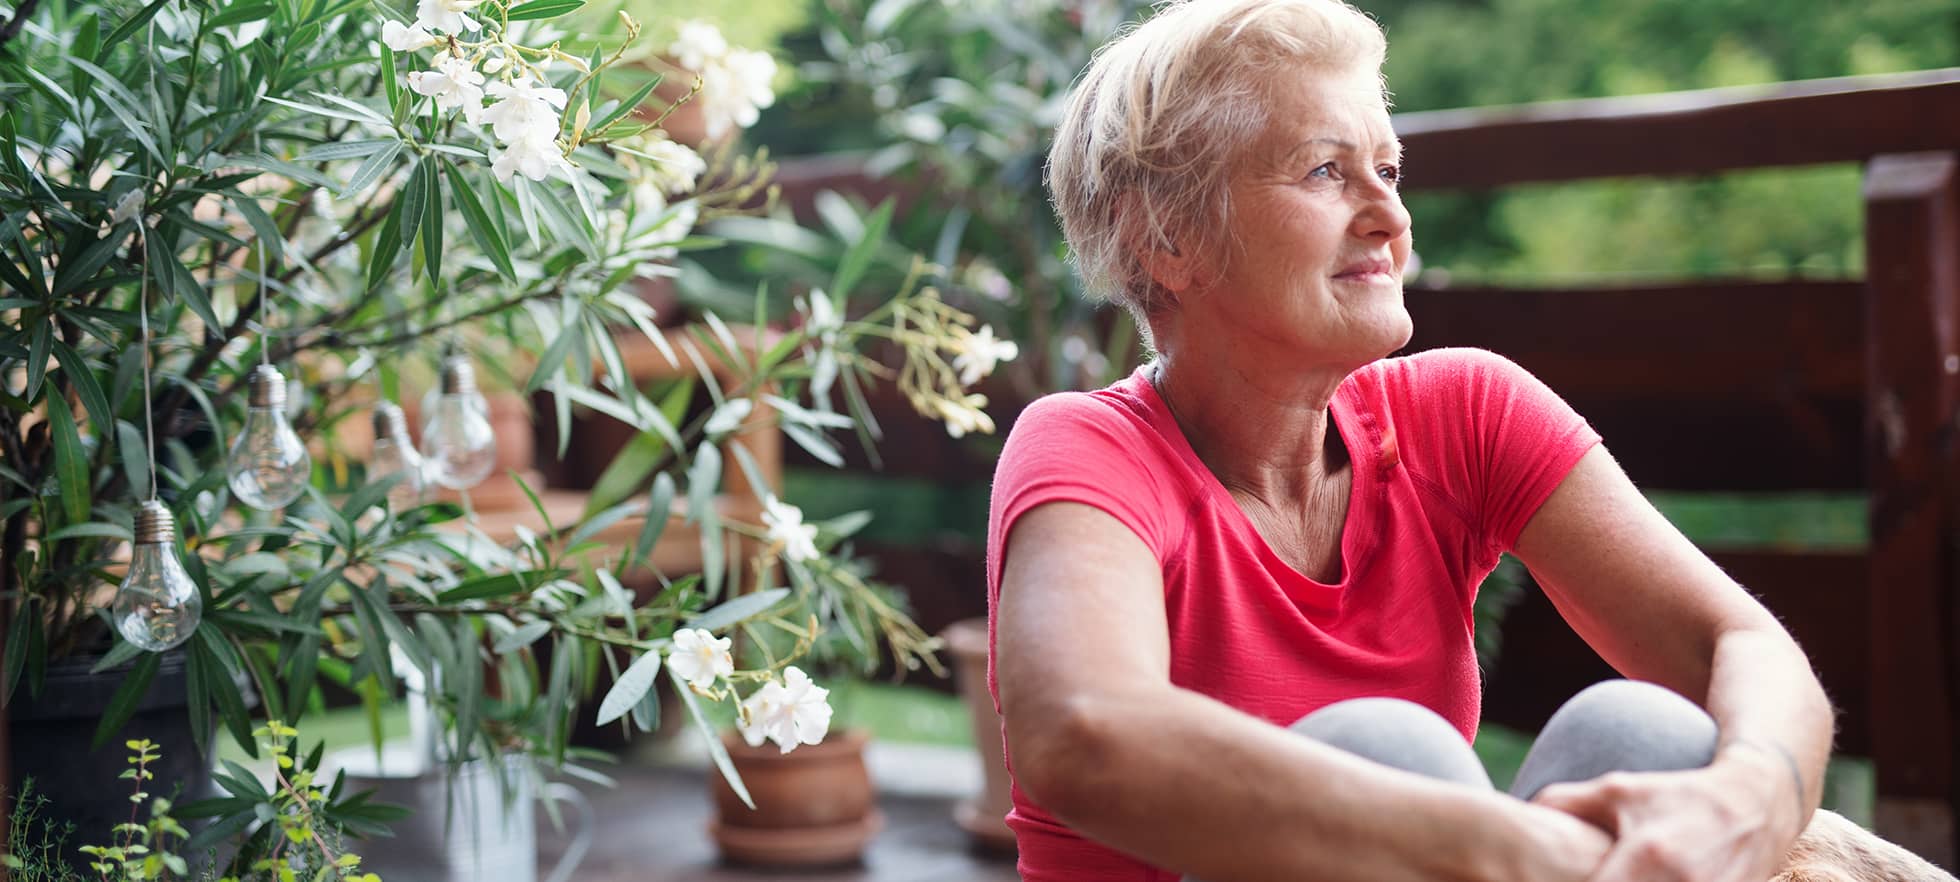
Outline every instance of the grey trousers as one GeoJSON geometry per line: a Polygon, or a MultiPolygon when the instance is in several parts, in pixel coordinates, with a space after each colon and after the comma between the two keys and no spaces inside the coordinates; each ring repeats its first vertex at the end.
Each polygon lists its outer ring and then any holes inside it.
{"type": "MultiPolygon", "coordinates": [[[[1610,680],[1590,686],[1566,702],[1550,719],[1528,753],[1509,792],[1521,799],[1529,799],[1550,784],[1589,780],[1614,771],[1672,771],[1704,767],[1713,761],[1719,734],[1714,720],[1698,706],[1662,686],[1630,680],[1610,680]]],[[[1494,788],[1476,754],[1451,724],[1430,709],[1400,698],[1360,698],[1329,705],[1298,720],[1290,730],[1392,768],[1486,789],[1494,788]]]]}

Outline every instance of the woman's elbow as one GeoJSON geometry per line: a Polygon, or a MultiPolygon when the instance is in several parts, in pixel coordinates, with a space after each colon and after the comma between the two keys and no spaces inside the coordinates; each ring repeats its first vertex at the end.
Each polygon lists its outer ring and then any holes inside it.
{"type": "Polygon", "coordinates": [[[1115,762],[1124,728],[1116,716],[1116,703],[1098,697],[1078,696],[1035,703],[1017,713],[1010,708],[1005,715],[1007,740],[1011,750],[1014,781],[1031,799],[1049,813],[1065,820],[1077,820],[1107,799],[1107,786],[1100,778],[1115,762]]]}

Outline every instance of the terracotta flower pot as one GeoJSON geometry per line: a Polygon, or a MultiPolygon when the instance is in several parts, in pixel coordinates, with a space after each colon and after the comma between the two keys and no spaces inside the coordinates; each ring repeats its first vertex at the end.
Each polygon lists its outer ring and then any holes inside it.
{"type": "Polygon", "coordinates": [[[955,679],[968,708],[975,742],[980,754],[985,786],[982,792],[957,804],[954,811],[956,823],[970,834],[977,846],[989,851],[1012,854],[1017,849],[1015,837],[1003,820],[1011,808],[1011,782],[1006,768],[1000,720],[987,687],[988,632],[986,618],[975,618],[953,623],[941,633],[953,663],[955,679]]]}
{"type": "Polygon", "coordinates": [[[802,746],[785,755],[772,743],[750,748],[736,732],[725,733],[722,740],[757,808],[746,807],[719,774],[709,774],[718,814],[709,829],[724,857],[733,862],[775,867],[808,867],[843,864],[858,861],[872,836],[884,825],[862,754],[869,735],[861,729],[832,732],[821,744],[802,746]]]}

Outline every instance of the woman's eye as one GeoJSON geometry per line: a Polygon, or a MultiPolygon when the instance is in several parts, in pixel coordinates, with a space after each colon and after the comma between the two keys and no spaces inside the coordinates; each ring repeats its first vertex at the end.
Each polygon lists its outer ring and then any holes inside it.
{"type": "Polygon", "coordinates": [[[1314,179],[1318,178],[1322,179],[1331,178],[1335,176],[1337,170],[1335,164],[1330,162],[1319,166],[1308,172],[1306,177],[1309,179],[1314,179]]]}
{"type": "Polygon", "coordinates": [[[1396,165],[1386,165],[1378,168],[1378,173],[1383,180],[1393,185],[1399,185],[1403,180],[1403,172],[1401,167],[1396,165]]]}

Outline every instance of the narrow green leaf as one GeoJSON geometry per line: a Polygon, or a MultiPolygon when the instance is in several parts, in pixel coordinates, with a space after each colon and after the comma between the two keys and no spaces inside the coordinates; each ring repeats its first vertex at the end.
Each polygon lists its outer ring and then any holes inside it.
{"type": "Polygon", "coordinates": [[[337,198],[344,199],[362,192],[388,170],[403,148],[402,142],[395,141],[372,154],[357,168],[355,173],[343,187],[338,191],[337,198]]]}
{"type": "Polygon", "coordinates": [[[845,462],[840,451],[822,434],[791,422],[779,422],[780,430],[800,447],[817,459],[833,467],[841,468],[845,462]]]}
{"type": "Polygon", "coordinates": [[[418,162],[400,193],[398,200],[402,207],[397,234],[399,247],[406,250],[415,247],[415,237],[425,216],[428,189],[423,179],[429,173],[427,162],[418,162]]]}
{"type": "Polygon", "coordinates": [[[768,590],[739,596],[717,606],[688,621],[686,627],[717,632],[767,611],[789,596],[790,588],[776,588],[768,590]]]}
{"type": "Polygon", "coordinates": [[[186,674],[189,712],[194,745],[202,756],[210,756],[208,749],[211,723],[210,712],[212,701],[207,688],[207,680],[203,668],[212,663],[205,654],[201,643],[191,642],[186,674]]]}
{"type": "Polygon", "coordinates": [[[58,298],[80,289],[88,282],[111,260],[127,237],[113,229],[109,235],[95,241],[70,265],[63,265],[57,269],[54,292],[54,296],[58,298]]]}
{"type": "Polygon", "coordinates": [[[53,332],[51,323],[44,319],[36,322],[31,338],[29,362],[27,366],[27,380],[23,398],[30,403],[37,399],[50,361],[53,332]]]}
{"type": "Polygon", "coordinates": [[[105,671],[118,667],[134,659],[145,651],[138,646],[126,641],[117,641],[108,652],[90,668],[90,674],[99,674],[105,671]]]}
{"type": "Polygon", "coordinates": [[[532,2],[520,4],[510,9],[506,18],[510,21],[537,20],[558,17],[577,10],[584,5],[584,0],[532,0],[532,2]]]}
{"type": "Polygon", "coordinates": [[[595,725],[604,726],[624,716],[650,689],[662,666],[662,658],[659,650],[650,650],[645,652],[621,673],[607,693],[601,703],[595,725]]]}
{"type": "Polygon", "coordinates": [[[117,44],[128,37],[156,16],[171,0],[155,0],[124,21],[102,41],[91,56],[98,61],[105,59],[112,48],[117,44]]]}
{"type": "Polygon", "coordinates": [[[635,559],[647,560],[665,528],[670,517],[672,501],[675,494],[675,486],[671,476],[663,471],[656,475],[650,492],[647,516],[635,548],[635,559]]]}
{"type": "Polygon", "coordinates": [[[443,220],[442,176],[435,164],[437,160],[431,155],[422,160],[424,185],[426,189],[425,215],[421,228],[421,239],[424,251],[424,265],[431,284],[439,287],[441,283],[441,273],[444,225],[443,220]]]}
{"type": "Polygon", "coordinates": [[[660,76],[655,76],[611,110],[590,125],[589,131],[603,131],[608,125],[632,112],[649,96],[662,80],[660,76]]]}
{"type": "Polygon", "coordinates": [[[57,337],[51,339],[51,347],[62,368],[63,374],[69,378],[77,391],[93,425],[96,437],[106,439],[111,435],[115,422],[113,413],[98,379],[82,357],[57,337]]]}
{"type": "Polygon", "coordinates": [[[241,3],[232,6],[208,21],[206,27],[217,28],[257,21],[271,17],[277,8],[271,3],[241,3]]]}
{"type": "Polygon", "coordinates": [[[125,477],[132,492],[140,492],[149,486],[149,473],[147,445],[136,426],[128,421],[118,420],[116,424],[117,456],[121,461],[125,477]]]}
{"type": "Polygon", "coordinates": [[[119,524],[103,522],[84,522],[70,524],[48,534],[45,538],[45,542],[52,543],[77,538],[106,538],[127,541],[132,540],[132,533],[130,529],[119,524]]]}
{"type": "Polygon", "coordinates": [[[373,241],[367,269],[367,287],[370,292],[378,289],[391,271],[400,247],[399,231],[404,209],[402,194],[397,194],[390,207],[389,211],[373,241]]]}
{"type": "MultiPolygon", "coordinates": [[[[7,642],[4,652],[4,685],[0,687],[0,707],[9,704],[14,693],[20,682],[30,640],[27,630],[40,626],[40,616],[28,605],[24,604],[16,610],[8,627],[7,642]]],[[[25,599],[31,601],[35,598],[31,596],[25,599]]]]}
{"type": "Polygon", "coordinates": [[[110,741],[111,737],[117,734],[133,714],[140,700],[147,691],[159,667],[162,655],[158,653],[144,653],[128,673],[123,676],[122,683],[112,697],[97,726],[91,742],[91,750],[98,750],[110,741]]]}
{"type": "Polygon", "coordinates": [[[552,622],[544,620],[527,622],[496,641],[492,651],[497,654],[507,654],[530,645],[552,630],[552,622]]]}
{"type": "Polygon", "coordinates": [[[721,453],[714,444],[703,444],[697,451],[688,473],[688,521],[699,521],[710,508],[721,477],[721,453]]]}
{"type": "Polygon", "coordinates": [[[58,481],[61,490],[63,506],[69,525],[87,522],[91,507],[88,460],[81,442],[73,414],[65,397],[58,395],[49,395],[48,402],[58,481]]]}
{"type": "Polygon", "coordinates": [[[841,302],[847,301],[852,288],[860,281],[878,247],[883,244],[895,207],[895,200],[888,198],[865,220],[864,235],[843,255],[828,291],[841,302]]]}
{"type": "Polygon", "coordinates": [[[470,580],[437,595],[436,600],[438,604],[448,605],[468,600],[496,598],[519,593],[525,589],[525,584],[518,573],[503,573],[470,580]]]}
{"type": "Polygon", "coordinates": [[[298,162],[309,162],[341,160],[369,156],[382,150],[392,144],[400,144],[398,140],[390,138],[376,138],[340,141],[321,144],[307,149],[294,158],[298,162]]]}
{"type": "Polygon", "coordinates": [[[383,82],[390,109],[398,119],[402,110],[402,90],[394,59],[394,52],[384,44],[378,47],[383,82]]]}
{"type": "Polygon", "coordinates": [[[158,285],[175,298],[183,300],[208,328],[223,328],[224,324],[218,320],[203,286],[183,265],[166,243],[167,236],[154,234],[146,237],[147,272],[153,268],[158,285]]]}
{"type": "Polygon", "coordinates": [[[608,508],[634,493],[653,471],[668,447],[664,439],[652,433],[635,434],[620,451],[595,482],[588,498],[587,514],[608,508]]]}
{"type": "Polygon", "coordinates": [[[708,748],[715,765],[738,798],[749,808],[754,809],[755,804],[727,752],[719,733],[704,717],[698,702],[684,681],[669,667],[669,675],[682,699],[684,704],[708,748]]]}
{"type": "MultiPolygon", "coordinates": [[[[469,181],[453,163],[444,158],[443,165],[450,183],[449,189],[458,210],[463,216],[475,242],[505,278],[516,281],[516,274],[503,233],[491,220],[469,181]]],[[[499,213],[503,210],[501,205],[495,205],[499,213]]]]}

